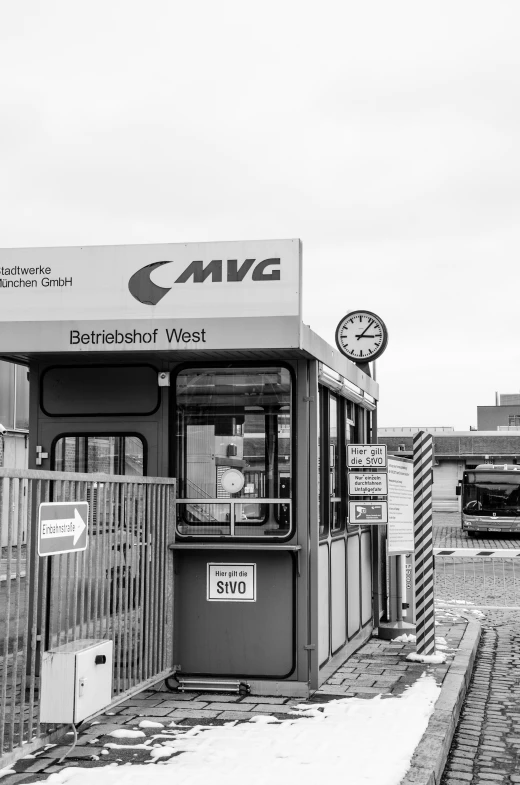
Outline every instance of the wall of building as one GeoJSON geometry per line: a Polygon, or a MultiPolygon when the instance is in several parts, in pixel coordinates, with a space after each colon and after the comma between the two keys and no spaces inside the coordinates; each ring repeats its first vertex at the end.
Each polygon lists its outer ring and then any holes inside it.
{"type": "Polygon", "coordinates": [[[510,424],[509,417],[515,415],[520,418],[520,405],[502,405],[498,406],[477,406],[477,430],[488,431],[496,430],[500,426],[507,426],[510,424]]]}

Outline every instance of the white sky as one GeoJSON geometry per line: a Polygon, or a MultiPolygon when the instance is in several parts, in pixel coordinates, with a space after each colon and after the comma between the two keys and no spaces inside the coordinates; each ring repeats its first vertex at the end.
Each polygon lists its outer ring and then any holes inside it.
{"type": "Polygon", "coordinates": [[[451,425],[462,430],[476,423],[476,405],[494,404],[494,391],[520,391],[520,329],[517,316],[520,178],[520,91],[519,2],[441,1],[435,3],[279,0],[256,3],[203,0],[46,0],[0,1],[0,247],[169,242],[300,237],[304,244],[304,321],[333,344],[335,325],[349,308],[362,307],[375,311],[388,323],[390,344],[377,369],[381,387],[380,426],[451,425]]]}

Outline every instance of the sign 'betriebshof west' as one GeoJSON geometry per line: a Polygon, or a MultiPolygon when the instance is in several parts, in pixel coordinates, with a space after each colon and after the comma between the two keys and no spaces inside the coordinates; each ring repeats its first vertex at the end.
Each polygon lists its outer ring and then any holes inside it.
{"type": "Polygon", "coordinates": [[[298,346],[301,315],[301,242],[295,239],[242,242],[12,249],[0,249],[0,343],[6,351],[129,351],[142,350],[283,347],[298,346]]]}

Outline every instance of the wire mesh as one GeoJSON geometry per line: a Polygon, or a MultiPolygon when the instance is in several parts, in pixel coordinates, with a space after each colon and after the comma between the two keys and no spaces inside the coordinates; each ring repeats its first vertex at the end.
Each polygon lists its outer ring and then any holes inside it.
{"type": "Polygon", "coordinates": [[[466,605],[478,608],[503,608],[520,609],[520,558],[508,555],[508,550],[495,551],[493,556],[478,556],[474,555],[462,556],[436,556],[435,587],[436,602],[453,605],[466,605]]]}

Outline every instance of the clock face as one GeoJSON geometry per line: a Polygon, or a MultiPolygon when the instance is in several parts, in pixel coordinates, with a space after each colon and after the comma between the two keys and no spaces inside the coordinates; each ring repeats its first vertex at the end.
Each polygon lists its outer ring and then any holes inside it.
{"type": "Polygon", "coordinates": [[[362,310],[358,310],[348,313],[340,322],[336,331],[336,343],[340,351],[348,358],[357,363],[369,362],[380,356],[384,351],[387,345],[388,335],[384,322],[378,316],[371,312],[362,310]]]}
{"type": "Polygon", "coordinates": [[[241,491],[245,482],[245,477],[238,469],[230,468],[223,473],[220,480],[223,489],[229,493],[237,493],[241,491]]]}

